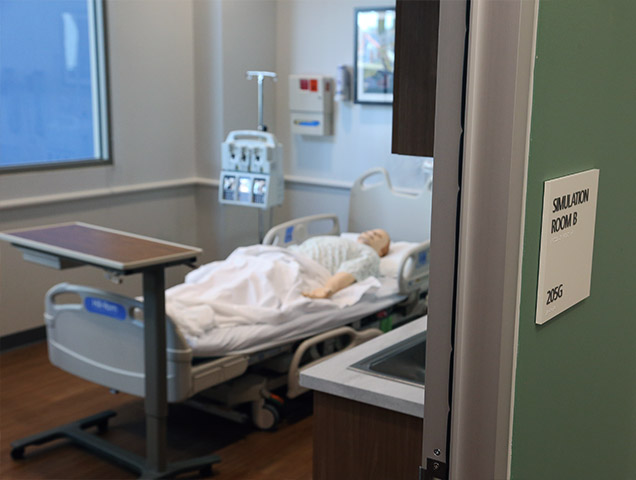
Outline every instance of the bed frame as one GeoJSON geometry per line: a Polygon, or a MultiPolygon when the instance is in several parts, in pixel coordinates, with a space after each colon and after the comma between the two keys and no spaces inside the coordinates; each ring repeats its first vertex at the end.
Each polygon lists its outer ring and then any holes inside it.
{"type": "MultiPolygon", "coordinates": [[[[300,370],[337,353],[353,347],[382,333],[378,327],[381,319],[373,318],[373,311],[349,318],[346,325],[310,338],[302,339],[255,353],[230,355],[217,358],[195,359],[192,350],[171,320],[167,320],[168,402],[181,402],[189,398],[192,405],[243,422],[250,417],[258,428],[268,429],[274,427],[278,421],[277,403],[270,390],[287,385],[287,397],[294,398],[306,390],[298,384],[300,370]],[[269,376],[252,373],[255,365],[264,365],[277,374],[269,376]],[[227,409],[250,402],[251,415],[227,409]]],[[[134,299],[93,288],[62,283],[47,292],[45,317],[50,359],[53,364],[75,375],[118,391],[144,396],[143,303],[134,299]],[[88,298],[121,304],[128,313],[124,320],[116,320],[87,310],[85,306],[88,298]],[[69,303],[69,295],[76,299],[69,303]]],[[[414,196],[392,190],[387,171],[375,168],[357,180],[352,188],[349,213],[349,232],[381,227],[386,229],[394,240],[416,241],[429,238],[430,188],[414,196]],[[423,222],[412,222],[420,216],[423,222]]],[[[403,318],[416,318],[426,313],[425,298],[428,287],[428,258],[429,242],[425,241],[412,248],[406,255],[400,267],[398,281],[401,298],[398,306],[403,318]]],[[[286,246],[299,243],[312,235],[340,234],[339,220],[336,215],[314,215],[284,223],[271,229],[264,238],[263,244],[286,246]]],[[[383,306],[380,318],[389,311],[383,306]]]]}

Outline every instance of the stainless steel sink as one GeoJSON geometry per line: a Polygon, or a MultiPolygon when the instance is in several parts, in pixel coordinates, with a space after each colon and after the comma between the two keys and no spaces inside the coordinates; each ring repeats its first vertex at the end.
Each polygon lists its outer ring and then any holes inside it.
{"type": "Polygon", "coordinates": [[[351,369],[361,371],[365,373],[421,387],[425,386],[425,365],[426,343],[426,332],[423,332],[376,353],[348,367],[351,369]]]}

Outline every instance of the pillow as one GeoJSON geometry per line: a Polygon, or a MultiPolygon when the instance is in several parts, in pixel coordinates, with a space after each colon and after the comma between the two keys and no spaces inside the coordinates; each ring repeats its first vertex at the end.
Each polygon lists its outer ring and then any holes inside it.
{"type": "Polygon", "coordinates": [[[380,271],[383,276],[397,278],[400,266],[410,249],[419,243],[416,242],[397,241],[399,242],[392,242],[388,254],[381,258],[380,267],[380,271]]]}
{"type": "MultiPolygon", "coordinates": [[[[380,272],[382,276],[396,278],[399,272],[399,268],[408,250],[419,243],[417,242],[396,241],[391,243],[389,251],[385,256],[380,258],[380,272]]],[[[341,233],[341,237],[356,241],[359,235],[358,233],[344,232],[341,233]]]]}

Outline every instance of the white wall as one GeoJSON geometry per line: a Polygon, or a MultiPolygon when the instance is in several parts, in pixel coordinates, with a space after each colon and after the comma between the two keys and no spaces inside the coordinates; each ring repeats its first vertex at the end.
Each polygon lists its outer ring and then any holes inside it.
{"type": "MultiPolygon", "coordinates": [[[[256,80],[247,80],[245,74],[248,70],[275,71],[276,0],[194,0],[194,69],[195,73],[197,166],[199,175],[217,180],[220,170],[220,146],[230,131],[241,129],[256,129],[258,125],[257,92],[256,80]]],[[[275,99],[273,83],[267,79],[264,86],[264,101],[265,123],[271,131],[276,131],[274,123],[275,99]]]]}

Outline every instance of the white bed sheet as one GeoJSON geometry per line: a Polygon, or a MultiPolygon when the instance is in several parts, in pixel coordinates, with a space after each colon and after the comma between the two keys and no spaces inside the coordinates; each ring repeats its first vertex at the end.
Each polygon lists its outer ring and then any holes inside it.
{"type": "Polygon", "coordinates": [[[282,345],[342,326],[391,306],[406,298],[396,293],[395,279],[382,279],[380,288],[376,290],[376,294],[370,293],[363,295],[357,303],[346,308],[334,310],[327,312],[321,311],[306,313],[299,312],[297,316],[285,323],[274,325],[266,324],[244,325],[228,328],[221,328],[210,331],[208,335],[202,336],[190,343],[195,356],[221,356],[231,354],[246,354],[282,345]]]}
{"type": "Polygon", "coordinates": [[[380,278],[369,278],[344,289],[330,299],[320,300],[308,299],[300,293],[324,284],[330,273],[316,262],[285,248],[259,245],[238,248],[225,260],[205,265],[187,275],[185,283],[166,290],[166,311],[176,324],[197,356],[217,356],[252,352],[280,345],[338,327],[397,303],[405,297],[398,294],[398,286],[395,278],[401,257],[407,249],[416,243],[398,242],[393,244],[390,253],[381,261],[381,271],[387,275],[380,278]]]}

